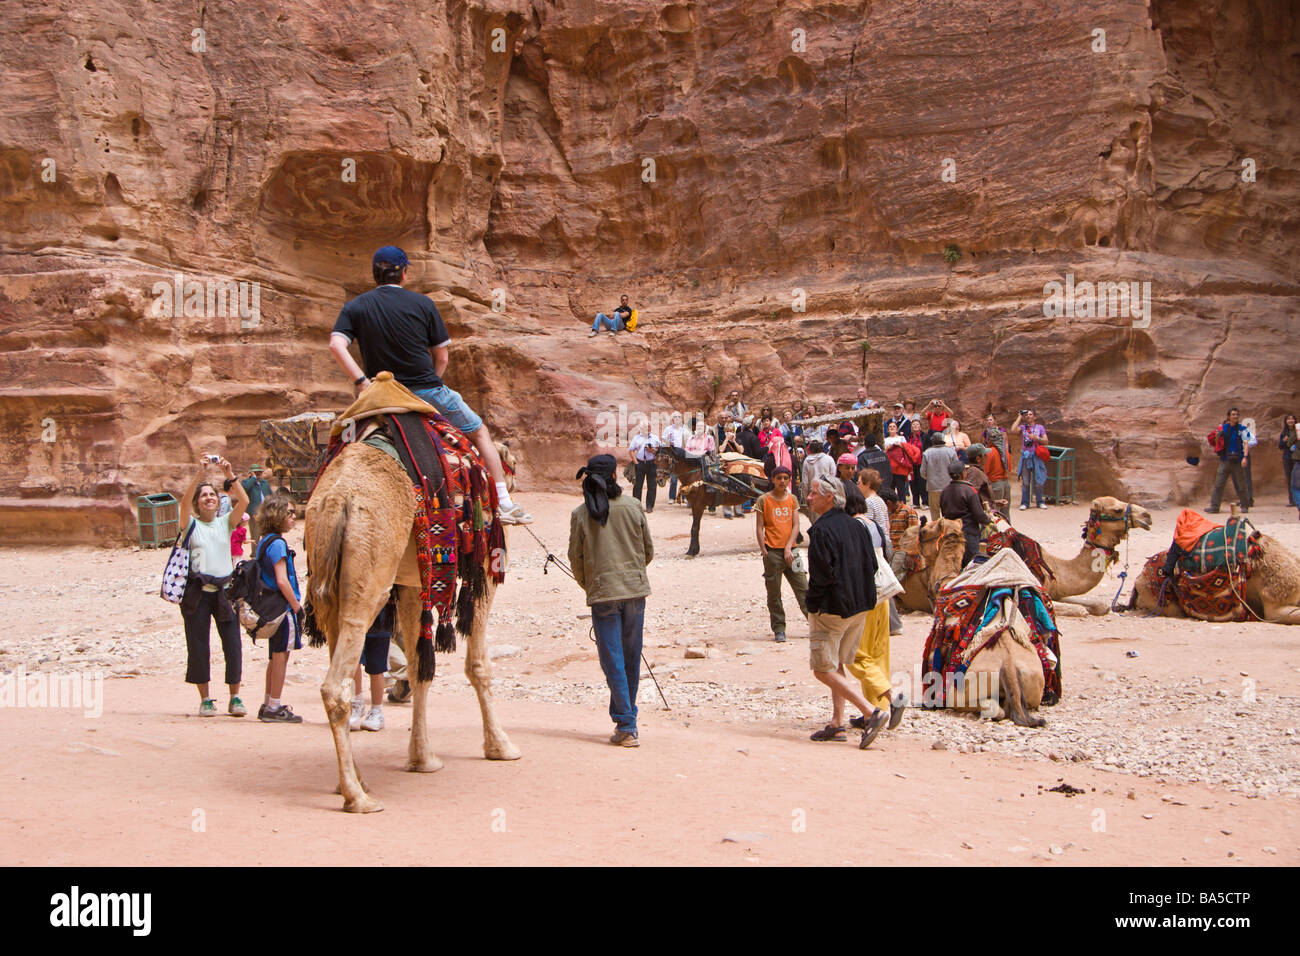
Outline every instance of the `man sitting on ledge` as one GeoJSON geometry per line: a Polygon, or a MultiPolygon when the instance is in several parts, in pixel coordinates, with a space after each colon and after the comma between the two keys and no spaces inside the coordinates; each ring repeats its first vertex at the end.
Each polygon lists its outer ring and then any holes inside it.
{"type": "Polygon", "coordinates": [[[632,311],[629,305],[628,296],[623,294],[620,300],[620,304],[614,311],[613,316],[609,316],[602,312],[598,313],[592,327],[589,337],[596,336],[602,326],[608,329],[611,336],[623,330],[632,311]]]}

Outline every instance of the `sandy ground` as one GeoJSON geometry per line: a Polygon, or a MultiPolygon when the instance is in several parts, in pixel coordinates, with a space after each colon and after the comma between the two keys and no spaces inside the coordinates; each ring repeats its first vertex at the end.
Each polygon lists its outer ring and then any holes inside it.
{"type": "MultiPolygon", "coordinates": [[[[646,653],[672,709],[664,710],[652,681],[642,676],[640,750],[608,746],[607,699],[579,590],[554,567],[543,576],[544,549],[522,529],[511,532],[512,566],[494,609],[491,631],[498,713],[525,757],[512,763],[483,761],[476,698],[461,673],[462,654],[441,655],[432,697],[432,738],[447,766],[434,776],[403,773],[410,706],[386,705],[386,731],[355,736],[359,766],[387,811],[362,817],[340,813],[333,749],[317,694],[325,651],[305,649],[293,656],[285,697],[307,720],[302,726],[264,725],[251,718],[199,719],[195,690],[183,684],[184,644],[178,610],[156,597],[165,551],[1,548],[0,614],[10,624],[0,645],[0,672],[80,675],[102,690],[99,717],[80,707],[0,707],[0,758],[9,771],[0,799],[0,864],[335,863],[343,851],[382,846],[384,862],[454,864],[832,864],[933,863],[1077,865],[1156,864],[1295,864],[1300,861],[1299,629],[1263,624],[1213,625],[1131,617],[1061,618],[1065,697],[1038,730],[912,709],[898,732],[882,734],[870,750],[806,740],[829,717],[829,703],[808,669],[806,628],[789,596],[790,642],[772,643],[751,522],[705,518],[702,557],[684,558],[690,519],[683,507],[661,503],[650,519],[657,546],[646,625],[646,653]],[[687,647],[707,648],[704,659],[686,659],[687,647]]],[[[1086,509],[1072,506],[1015,514],[1017,525],[1058,555],[1077,551],[1086,509]]],[[[573,495],[527,494],[534,532],[563,559],[573,495]]],[[[930,620],[914,613],[892,645],[893,671],[915,672],[930,620]]],[[[1251,513],[1256,525],[1300,552],[1300,521],[1278,503],[1251,513]]],[[[1152,532],[1135,532],[1132,571],[1169,541],[1176,510],[1156,512],[1152,532]]],[[[254,709],[261,700],[265,650],[244,640],[245,699],[254,709]]],[[[1096,590],[1109,599],[1118,583],[1108,577],[1096,590]]]]}

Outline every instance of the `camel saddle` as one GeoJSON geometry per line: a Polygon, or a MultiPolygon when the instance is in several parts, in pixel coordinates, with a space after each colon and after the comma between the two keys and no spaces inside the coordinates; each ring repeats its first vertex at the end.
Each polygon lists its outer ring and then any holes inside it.
{"type": "Polygon", "coordinates": [[[334,422],[330,435],[331,440],[342,435],[345,428],[351,423],[356,429],[356,435],[352,440],[363,440],[366,434],[379,426],[378,419],[385,415],[410,412],[428,416],[440,415],[437,409],[418,397],[393,377],[391,372],[384,371],[379,373],[371,383],[334,422]]]}

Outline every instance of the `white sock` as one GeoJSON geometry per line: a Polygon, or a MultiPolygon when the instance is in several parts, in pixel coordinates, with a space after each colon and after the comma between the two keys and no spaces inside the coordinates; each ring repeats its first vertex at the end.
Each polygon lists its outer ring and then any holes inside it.
{"type": "Polygon", "coordinates": [[[271,699],[270,694],[264,694],[264,699],[263,706],[269,706],[271,699]]]}
{"type": "Polygon", "coordinates": [[[364,698],[359,695],[354,697],[353,697],[351,702],[354,708],[359,709],[364,706],[364,698]]]}
{"type": "Polygon", "coordinates": [[[280,699],[267,697],[267,710],[278,710],[281,705],[280,699]]]}
{"type": "Polygon", "coordinates": [[[498,494],[499,502],[501,508],[507,510],[513,507],[513,502],[506,484],[503,482],[495,482],[496,489],[498,494]]]}
{"type": "Polygon", "coordinates": [[[370,708],[370,713],[377,713],[382,715],[382,704],[372,704],[370,708]]]}

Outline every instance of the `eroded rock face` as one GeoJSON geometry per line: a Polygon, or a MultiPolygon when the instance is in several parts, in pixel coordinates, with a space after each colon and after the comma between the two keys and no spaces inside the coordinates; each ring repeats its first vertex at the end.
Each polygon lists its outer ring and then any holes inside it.
{"type": "Polygon", "coordinates": [[[1300,405],[1297,176],[1297,16],[1288,2],[1083,2],[1049,10],[1034,2],[864,3],[808,8],[771,3],[510,2],[227,5],[194,13],[97,0],[6,10],[0,43],[8,105],[0,113],[0,436],[0,523],[10,540],[117,540],[133,534],[135,495],[183,488],[200,453],[222,452],[241,466],[262,454],[254,436],[260,419],[343,407],[351,391],[325,348],[340,303],[370,286],[369,256],[378,244],[399,243],[414,259],[411,285],[435,298],[455,339],[448,379],[518,451],[524,484],[568,480],[594,446],[599,414],[615,409],[715,411],[732,386],[756,402],[851,397],[865,376],[873,398],[944,396],[973,434],[990,408],[1005,425],[1023,405],[1037,408],[1055,443],[1076,447],[1082,495],[1112,493],[1144,502],[1199,500],[1209,473],[1183,464],[1231,402],[1261,423],[1258,491],[1281,493],[1274,443],[1282,414],[1300,405]],[[1045,283],[1150,282],[1152,315],[1044,315],[1045,283]],[[158,291],[180,274],[183,280],[258,283],[256,320],[230,309],[155,315],[158,291]],[[637,333],[587,339],[591,318],[624,291],[643,312],[637,333]]]}

